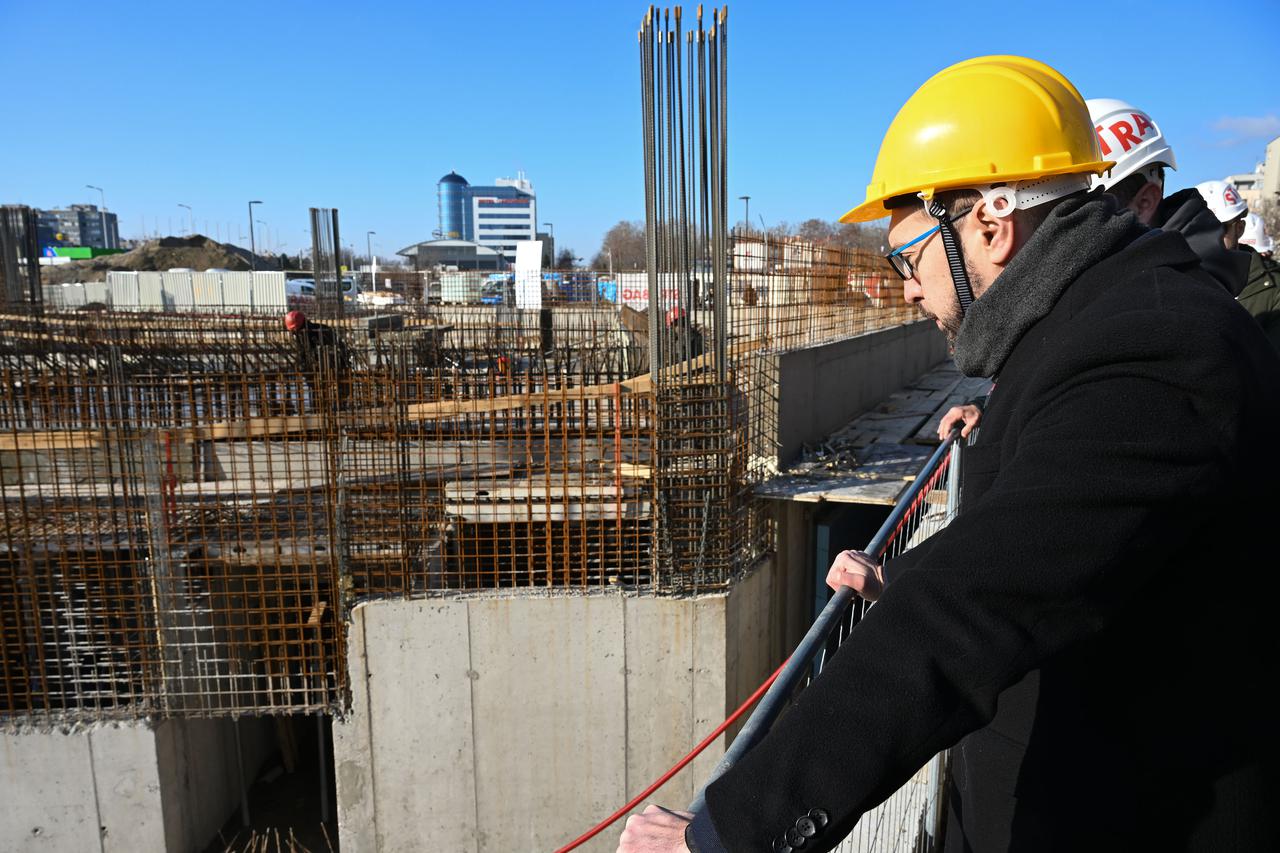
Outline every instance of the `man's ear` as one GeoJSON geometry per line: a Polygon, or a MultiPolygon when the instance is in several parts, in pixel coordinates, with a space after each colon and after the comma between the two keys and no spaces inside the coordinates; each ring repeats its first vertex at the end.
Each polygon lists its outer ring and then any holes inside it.
{"type": "Polygon", "coordinates": [[[1156,183],[1148,182],[1134,195],[1129,207],[1136,215],[1140,222],[1147,223],[1152,222],[1157,209],[1163,196],[1163,188],[1156,183]]]}
{"type": "Polygon", "coordinates": [[[985,199],[980,199],[975,205],[970,215],[975,221],[978,250],[985,253],[985,261],[992,266],[1003,267],[1012,257],[1018,247],[1019,235],[1015,221],[1016,215],[1002,217],[997,216],[985,199]]]}

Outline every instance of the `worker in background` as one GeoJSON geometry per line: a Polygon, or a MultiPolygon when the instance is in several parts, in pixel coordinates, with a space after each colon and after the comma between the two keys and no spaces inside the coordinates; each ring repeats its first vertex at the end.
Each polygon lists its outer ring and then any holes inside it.
{"type": "Polygon", "coordinates": [[[687,310],[679,305],[667,311],[665,317],[667,336],[664,342],[666,346],[664,363],[667,365],[677,364],[701,356],[705,350],[702,333],[690,322],[687,310]]]}
{"type": "Polygon", "coordinates": [[[1275,348],[1280,351],[1280,267],[1272,258],[1274,245],[1273,240],[1266,232],[1262,217],[1250,212],[1245,219],[1242,233],[1239,239],[1239,248],[1250,255],[1251,264],[1248,282],[1236,300],[1259,322],[1275,348]]]}
{"type": "MultiPolygon", "coordinates": [[[[1110,170],[1091,179],[1091,192],[1112,194],[1122,208],[1133,212],[1139,222],[1147,226],[1180,233],[1200,259],[1201,267],[1233,295],[1240,293],[1249,277],[1249,259],[1224,243],[1223,225],[1201,193],[1191,187],[1165,198],[1165,169],[1177,169],[1175,152],[1157,122],[1145,111],[1125,101],[1109,98],[1086,100],[1102,156],[1116,163],[1110,170]]],[[[944,438],[953,426],[962,424],[962,435],[967,438],[980,421],[984,396],[951,409],[939,421],[938,434],[944,438]]]]}
{"type": "Polygon", "coordinates": [[[1274,239],[1268,234],[1262,217],[1254,213],[1250,213],[1246,218],[1244,229],[1239,241],[1242,248],[1246,246],[1256,252],[1266,260],[1273,260],[1274,239]]]}
{"type": "Polygon", "coordinates": [[[1247,273],[1247,258],[1229,253],[1222,244],[1221,225],[1199,192],[1190,188],[1164,197],[1164,169],[1177,169],[1174,151],[1155,120],[1139,107],[1117,99],[1104,98],[1087,101],[1102,155],[1116,164],[1110,171],[1093,179],[1091,189],[1096,192],[1107,192],[1116,197],[1121,207],[1133,211],[1141,224],[1181,233],[1201,260],[1202,267],[1234,295],[1242,289],[1247,273]]]}
{"type": "Polygon", "coordinates": [[[330,404],[320,408],[340,408],[351,398],[351,352],[342,337],[330,326],[310,320],[301,310],[292,310],[284,315],[284,326],[292,337],[297,348],[299,368],[306,378],[314,401],[330,404]]]}
{"type": "Polygon", "coordinates": [[[1279,799],[1280,736],[1268,698],[1280,641],[1272,620],[1280,576],[1257,565],[1273,548],[1270,526],[1280,462],[1271,438],[1280,417],[1280,357],[1230,295],[1204,273],[1182,234],[1148,231],[1109,194],[1089,194],[1089,179],[1114,165],[1101,154],[1085,102],[1067,79],[1041,62],[994,55],[958,63],[926,81],[899,111],[885,135],[864,201],[842,218],[851,223],[890,217],[888,259],[903,280],[904,295],[952,338],[957,367],[968,377],[998,377],[979,436],[963,457],[960,513],[944,530],[884,565],[859,552],[841,552],[826,579],[878,602],[762,741],[705,790],[706,807],[694,818],[654,806],[628,820],[620,851],[825,851],[941,750],[952,748],[945,842],[948,851],[1135,850],[1280,850],[1279,799]]]}
{"type": "Polygon", "coordinates": [[[1221,241],[1226,249],[1230,251],[1237,250],[1245,225],[1245,220],[1249,212],[1248,207],[1235,186],[1229,182],[1218,180],[1212,180],[1199,183],[1195,189],[1203,199],[1206,205],[1220,224],[1222,231],[1221,241]]]}

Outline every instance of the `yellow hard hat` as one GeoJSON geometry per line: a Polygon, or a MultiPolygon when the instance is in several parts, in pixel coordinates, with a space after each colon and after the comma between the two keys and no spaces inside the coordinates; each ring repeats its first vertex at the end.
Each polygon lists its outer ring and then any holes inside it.
{"type": "Polygon", "coordinates": [[[901,108],[885,134],[864,202],[841,217],[842,222],[869,221],[890,215],[883,202],[908,193],[930,198],[938,191],[1073,174],[1100,174],[1115,164],[1102,159],[1086,103],[1072,84],[1056,70],[1040,62],[1018,56],[990,56],[971,59],[946,68],[925,82],[901,108]]]}

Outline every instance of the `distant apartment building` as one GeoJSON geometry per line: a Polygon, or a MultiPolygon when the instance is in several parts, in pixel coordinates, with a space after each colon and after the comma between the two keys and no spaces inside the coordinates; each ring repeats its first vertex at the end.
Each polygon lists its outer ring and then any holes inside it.
{"type": "Polygon", "coordinates": [[[1265,203],[1278,203],[1280,194],[1280,136],[1270,141],[1266,147],[1264,161],[1257,164],[1254,172],[1227,176],[1226,180],[1236,186],[1242,198],[1251,209],[1257,209],[1265,203]]]}
{"type": "Polygon", "coordinates": [[[120,248],[120,242],[117,216],[92,204],[73,204],[68,209],[38,210],[37,240],[40,247],[55,246],[76,246],[106,248],[120,248]]]}
{"type": "Polygon", "coordinates": [[[531,183],[521,171],[515,178],[499,178],[490,186],[472,185],[456,172],[450,172],[438,181],[438,203],[439,235],[441,239],[471,241],[499,252],[509,261],[514,260],[517,242],[539,239],[536,194],[531,183]]]}

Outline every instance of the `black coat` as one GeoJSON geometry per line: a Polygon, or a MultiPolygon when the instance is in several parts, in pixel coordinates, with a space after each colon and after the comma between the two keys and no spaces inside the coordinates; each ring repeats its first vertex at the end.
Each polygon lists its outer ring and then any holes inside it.
{"type": "Polygon", "coordinates": [[[1163,199],[1153,218],[1153,226],[1168,231],[1180,233],[1200,259],[1201,268],[1234,296],[1240,293],[1249,277],[1249,258],[1241,251],[1226,249],[1223,240],[1224,232],[1223,225],[1209,208],[1202,195],[1193,187],[1177,192],[1163,199]]]}
{"type": "Polygon", "coordinates": [[[1002,368],[974,446],[963,455],[962,515],[943,531],[885,567],[889,583],[881,599],[769,737],[707,791],[708,815],[726,850],[771,850],[800,817],[818,810],[830,822],[798,850],[829,850],[864,812],[883,800],[937,752],[959,742],[948,844],[951,850],[1277,850],[1277,724],[1269,696],[1280,642],[1270,612],[1277,606],[1276,556],[1270,535],[1280,474],[1280,361],[1247,313],[1204,274],[1181,235],[1166,233],[1141,238],[1084,273],[1018,342],[1002,368]]]}

